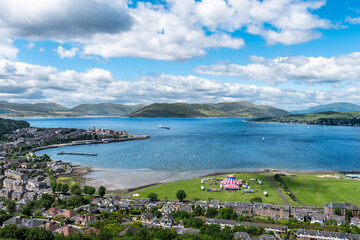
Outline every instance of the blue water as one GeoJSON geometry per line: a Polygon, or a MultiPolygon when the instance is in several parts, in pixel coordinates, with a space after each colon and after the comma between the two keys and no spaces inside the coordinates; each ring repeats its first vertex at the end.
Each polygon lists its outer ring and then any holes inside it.
{"type": "Polygon", "coordinates": [[[303,171],[320,171],[324,170],[345,171],[360,171],[360,127],[341,127],[274,124],[265,124],[244,122],[241,118],[206,118],[184,119],[137,119],[115,118],[57,118],[55,119],[26,119],[32,126],[43,127],[71,127],[88,129],[94,126],[98,128],[108,128],[116,130],[124,130],[132,134],[145,134],[151,136],[149,140],[134,141],[106,144],[76,146],[45,150],[38,154],[46,153],[59,160],[58,151],[67,151],[97,153],[98,157],[91,157],[62,155],[61,160],[102,168],[137,170],[145,169],[175,173],[190,171],[196,172],[249,171],[270,168],[282,170],[303,171]],[[172,128],[170,130],[158,129],[159,124],[172,128]]]}

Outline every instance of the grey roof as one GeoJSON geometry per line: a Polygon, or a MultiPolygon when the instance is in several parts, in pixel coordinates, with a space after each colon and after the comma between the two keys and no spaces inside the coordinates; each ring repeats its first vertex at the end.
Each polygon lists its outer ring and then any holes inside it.
{"type": "Polygon", "coordinates": [[[151,220],[156,216],[154,214],[147,212],[145,213],[143,213],[142,216],[144,218],[147,220],[151,220]]]}
{"type": "Polygon", "coordinates": [[[38,227],[44,224],[43,222],[44,222],[43,220],[35,219],[31,219],[31,220],[24,222],[17,226],[20,227],[33,228],[38,227]]]}
{"type": "Polygon", "coordinates": [[[331,232],[315,230],[302,229],[298,229],[294,232],[298,235],[303,235],[307,236],[307,235],[315,237],[317,236],[321,236],[322,238],[331,239],[345,239],[360,240],[360,235],[356,234],[352,234],[336,232],[331,232]]]}
{"type": "Polygon", "coordinates": [[[237,239],[246,240],[251,240],[252,238],[251,234],[244,232],[235,232],[234,235],[234,240],[239,240],[237,239]]]}
{"type": "Polygon", "coordinates": [[[335,208],[346,209],[345,204],[343,203],[329,203],[324,205],[326,206],[324,207],[335,209],[335,208]]]}
{"type": "Polygon", "coordinates": [[[260,236],[259,235],[258,240],[276,240],[277,238],[276,237],[272,235],[265,234],[260,236]]]}
{"type": "Polygon", "coordinates": [[[232,225],[236,225],[237,222],[233,220],[218,219],[216,218],[208,218],[208,221],[206,222],[211,223],[217,224],[217,223],[221,224],[232,225]]]}
{"type": "Polygon", "coordinates": [[[161,219],[162,220],[165,218],[169,218],[170,219],[174,222],[175,221],[173,216],[169,214],[165,214],[161,219]]]}
{"type": "Polygon", "coordinates": [[[4,225],[7,225],[12,224],[17,225],[21,223],[22,223],[22,219],[19,217],[14,217],[12,218],[11,218],[3,222],[4,225]]]}
{"type": "Polygon", "coordinates": [[[175,230],[179,236],[180,235],[187,233],[188,234],[195,235],[199,234],[200,230],[199,229],[185,228],[175,228],[175,230]]]}

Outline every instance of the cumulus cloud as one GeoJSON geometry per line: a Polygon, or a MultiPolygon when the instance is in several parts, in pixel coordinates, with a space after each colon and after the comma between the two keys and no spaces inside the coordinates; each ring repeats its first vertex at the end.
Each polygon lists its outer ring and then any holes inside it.
{"type": "Polygon", "coordinates": [[[8,38],[6,39],[1,39],[0,37],[0,59],[3,58],[11,59],[15,59],[17,55],[18,51],[18,50],[16,47],[12,46],[12,40],[8,38]]]}
{"type": "Polygon", "coordinates": [[[230,64],[222,63],[208,66],[204,65],[197,66],[194,70],[199,73],[211,75],[228,76],[233,76],[251,80],[257,80],[269,83],[278,83],[292,81],[299,83],[305,83],[309,84],[320,83],[336,83],[348,81],[360,81],[360,52],[354,52],[346,55],[340,55],[336,57],[327,58],[323,57],[308,57],[302,56],[280,57],[273,59],[266,59],[262,57],[254,56],[250,58],[251,63],[247,65],[230,64]]]}
{"type": "Polygon", "coordinates": [[[79,50],[79,49],[74,47],[69,50],[64,49],[62,46],[58,46],[58,48],[56,50],[56,54],[60,56],[60,58],[73,58],[79,50]]]}
{"type": "Polygon", "coordinates": [[[40,0],[31,2],[26,0],[0,1],[0,35],[16,38],[22,38],[34,41],[39,40],[53,40],[59,42],[80,43],[85,54],[107,57],[122,57],[126,56],[153,59],[181,61],[205,55],[207,49],[220,47],[238,49],[246,45],[241,37],[233,37],[232,32],[244,30],[251,34],[258,35],[266,39],[268,44],[280,43],[289,45],[308,41],[321,36],[317,29],[326,29],[332,27],[331,22],[314,15],[312,11],[321,7],[325,4],[324,0],[303,1],[293,0],[269,0],[265,1],[255,0],[205,0],[201,1],[187,0],[168,0],[163,4],[154,4],[147,2],[139,2],[133,7],[128,7],[125,0],[80,0],[76,1],[66,0],[40,0]]]}
{"type": "Polygon", "coordinates": [[[300,91],[248,84],[224,82],[193,76],[179,76],[160,74],[146,75],[130,81],[117,79],[107,70],[95,68],[79,72],[72,70],[61,71],[53,67],[36,65],[2,59],[0,63],[0,99],[18,102],[56,102],[70,106],[82,103],[108,102],[109,101],[123,103],[140,103],[149,104],[155,102],[197,102],[195,103],[230,101],[248,101],[258,104],[266,104],[288,109],[302,108],[314,104],[321,104],[342,101],[347,101],[360,104],[360,86],[355,84],[346,88],[329,91],[304,90],[300,91]]]}

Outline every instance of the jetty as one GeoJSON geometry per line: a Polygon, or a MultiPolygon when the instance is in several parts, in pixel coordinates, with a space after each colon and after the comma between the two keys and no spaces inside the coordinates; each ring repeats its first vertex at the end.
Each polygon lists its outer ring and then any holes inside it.
{"type": "Polygon", "coordinates": [[[97,154],[95,153],[84,153],[68,152],[61,151],[56,154],[58,155],[66,155],[64,154],[69,155],[77,155],[92,156],[97,156],[97,154]]]}

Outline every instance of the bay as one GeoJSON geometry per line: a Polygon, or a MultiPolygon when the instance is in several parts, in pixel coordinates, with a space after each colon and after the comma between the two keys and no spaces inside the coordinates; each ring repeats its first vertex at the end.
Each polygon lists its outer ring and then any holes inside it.
{"type": "Polygon", "coordinates": [[[44,150],[37,154],[47,153],[53,158],[94,167],[99,171],[89,173],[89,177],[95,178],[114,183],[121,187],[133,187],[161,181],[168,181],[218,172],[254,171],[270,168],[287,171],[360,171],[360,128],[356,127],[322,126],[312,125],[268,124],[246,122],[241,118],[193,118],[171,119],[142,119],[107,117],[85,117],[81,118],[36,118],[26,119],[32,126],[41,127],[57,127],[82,128],[86,129],[94,127],[118,130],[125,130],[131,134],[146,134],[152,138],[145,140],[103,144],[75,146],[44,150]],[[60,151],[66,151],[92,153],[98,153],[97,157],[90,157],[66,155],[56,155],[60,151]],[[159,124],[170,127],[170,130],[157,128],[159,124]]]}

